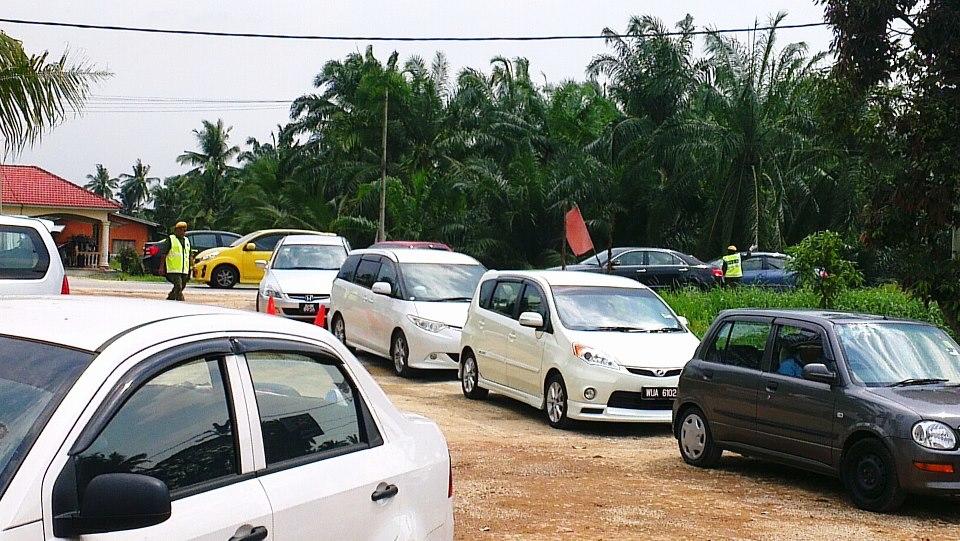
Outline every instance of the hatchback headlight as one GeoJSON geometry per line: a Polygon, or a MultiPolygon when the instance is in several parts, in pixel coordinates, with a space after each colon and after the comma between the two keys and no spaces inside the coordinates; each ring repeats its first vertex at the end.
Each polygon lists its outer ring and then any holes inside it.
{"type": "Polygon", "coordinates": [[[622,372],[622,367],[615,357],[598,349],[575,343],[573,346],[573,354],[588,364],[622,372]]]}
{"type": "Polygon", "coordinates": [[[954,431],[950,426],[938,421],[920,421],[913,426],[912,432],[912,436],[915,442],[920,445],[927,448],[939,450],[951,450],[955,448],[957,444],[956,435],[954,431]]]}
{"type": "Polygon", "coordinates": [[[220,251],[214,251],[216,252],[212,252],[198,256],[196,260],[197,263],[209,260],[214,258],[220,255],[220,251]]]}
{"type": "Polygon", "coordinates": [[[410,315],[407,317],[418,327],[426,331],[433,333],[439,333],[448,326],[443,323],[410,315]]]}

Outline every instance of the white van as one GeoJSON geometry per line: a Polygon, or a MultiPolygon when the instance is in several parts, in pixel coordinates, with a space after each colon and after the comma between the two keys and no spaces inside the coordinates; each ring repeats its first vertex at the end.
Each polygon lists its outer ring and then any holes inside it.
{"type": "Polygon", "coordinates": [[[342,265],[331,291],[331,331],[343,343],[382,356],[390,356],[398,376],[409,377],[413,369],[457,369],[460,349],[460,333],[466,319],[468,307],[485,268],[473,258],[459,253],[425,249],[368,249],[353,251],[342,265]]]}
{"type": "Polygon", "coordinates": [[[0,295],[48,295],[69,293],[69,286],[59,252],[49,229],[56,226],[48,220],[0,215],[0,295]]]}

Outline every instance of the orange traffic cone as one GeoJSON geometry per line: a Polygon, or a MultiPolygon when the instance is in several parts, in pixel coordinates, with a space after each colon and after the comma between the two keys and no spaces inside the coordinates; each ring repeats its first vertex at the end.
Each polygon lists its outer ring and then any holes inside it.
{"type": "Polygon", "coordinates": [[[318,308],[314,321],[314,325],[324,328],[326,327],[326,306],[321,304],[318,308]]]}
{"type": "Polygon", "coordinates": [[[275,303],[274,297],[268,297],[268,301],[266,309],[266,313],[269,315],[278,315],[278,312],[275,303]]]}

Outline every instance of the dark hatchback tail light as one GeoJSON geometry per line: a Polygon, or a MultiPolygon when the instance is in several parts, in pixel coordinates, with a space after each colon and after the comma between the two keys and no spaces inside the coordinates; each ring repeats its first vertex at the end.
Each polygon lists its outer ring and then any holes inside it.
{"type": "Polygon", "coordinates": [[[159,246],[155,245],[150,245],[144,247],[145,256],[149,257],[153,257],[159,254],[159,246]]]}
{"type": "Polygon", "coordinates": [[[723,272],[720,268],[714,267],[712,267],[711,271],[713,276],[716,278],[722,278],[723,276],[723,272]]]}
{"type": "Polygon", "coordinates": [[[62,280],[61,289],[61,294],[64,295],[69,295],[70,293],[70,288],[68,279],[66,275],[65,275],[62,280]]]}

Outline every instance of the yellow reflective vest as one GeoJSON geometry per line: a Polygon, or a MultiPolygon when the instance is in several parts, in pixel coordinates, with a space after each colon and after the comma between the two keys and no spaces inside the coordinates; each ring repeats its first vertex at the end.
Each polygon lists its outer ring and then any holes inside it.
{"type": "Polygon", "coordinates": [[[175,235],[169,235],[170,247],[165,260],[166,272],[169,274],[190,274],[190,242],[185,236],[182,241],[175,235]]]}
{"type": "Polygon", "coordinates": [[[726,269],[724,275],[727,278],[742,278],[743,275],[741,261],[741,256],[738,252],[733,254],[727,255],[722,258],[726,265],[726,269]]]}

